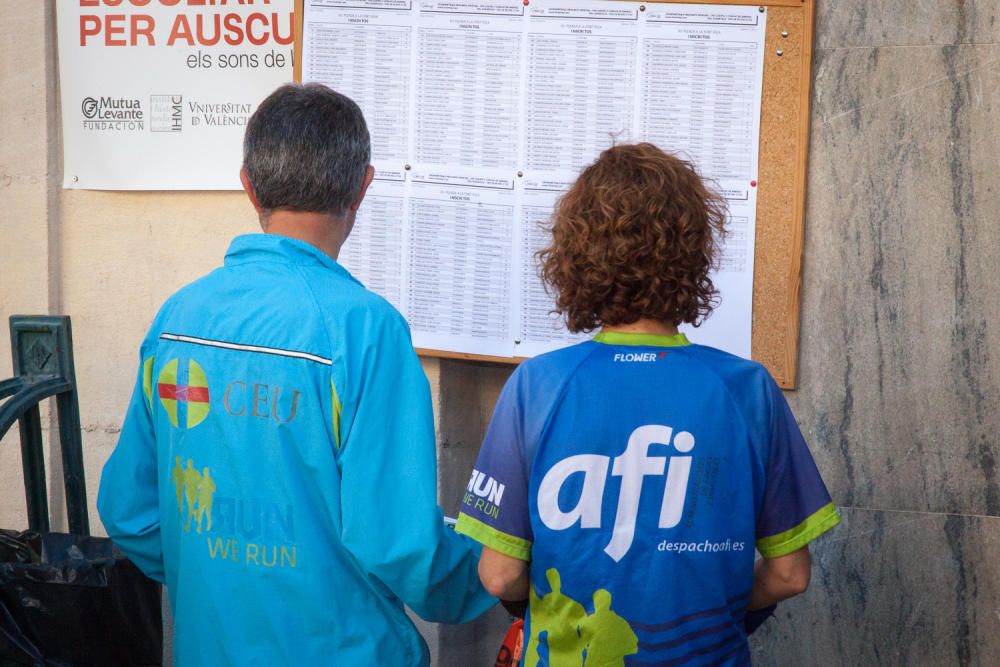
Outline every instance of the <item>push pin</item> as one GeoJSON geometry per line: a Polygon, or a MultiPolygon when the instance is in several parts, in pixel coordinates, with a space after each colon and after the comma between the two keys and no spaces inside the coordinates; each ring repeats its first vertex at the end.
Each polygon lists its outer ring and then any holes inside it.
{"type": "Polygon", "coordinates": [[[755,188],[757,186],[757,182],[756,180],[752,180],[750,183],[750,186],[755,188]]]}
{"type": "Polygon", "coordinates": [[[529,6],[530,2],[529,0],[523,0],[523,5],[525,6],[529,6]]]}
{"type": "Polygon", "coordinates": [[[644,12],[646,9],[645,5],[640,5],[639,7],[639,11],[642,12],[644,12]]]}
{"type": "Polygon", "coordinates": [[[788,31],[782,31],[781,33],[781,37],[783,38],[787,38],[789,35],[788,31]]]}
{"type": "Polygon", "coordinates": [[[517,171],[517,176],[520,177],[518,178],[523,177],[523,171],[519,171],[521,170],[517,171]]]}
{"type": "Polygon", "coordinates": [[[777,49],[776,54],[778,57],[783,56],[783,52],[784,53],[782,49],[777,49]]]}
{"type": "Polygon", "coordinates": [[[411,170],[411,165],[409,164],[405,164],[404,166],[404,170],[408,171],[411,170]]]}
{"type": "Polygon", "coordinates": [[[760,13],[764,13],[766,10],[767,9],[763,6],[759,6],[759,11],[760,13]]]}

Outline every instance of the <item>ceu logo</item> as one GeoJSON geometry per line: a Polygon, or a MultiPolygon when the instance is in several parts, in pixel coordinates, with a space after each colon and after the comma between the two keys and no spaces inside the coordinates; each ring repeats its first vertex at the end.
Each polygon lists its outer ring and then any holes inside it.
{"type": "Polygon", "coordinates": [[[158,397],[174,427],[192,428],[198,425],[207,417],[210,407],[210,399],[208,383],[204,370],[193,359],[182,365],[176,358],[163,367],[158,378],[157,390],[158,397]]]}
{"type": "Polygon", "coordinates": [[[621,485],[611,539],[604,550],[616,563],[625,556],[633,542],[642,486],[645,476],[661,476],[666,473],[658,525],[662,529],[674,528],[679,523],[683,512],[692,460],[692,456],[650,456],[649,449],[653,444],[671,446],[679,454],[688,454],[695,446],[695,436],[685,431],[674,434],[672,427],[657,425],[646,425],[633,430],[623,453],[613,459],[607,456],[589,454],[575,455],[559,461],[547,471],[540,484],[538,492],[538,509],[541,520],[551,530],[565,530],[579,522],[582,529],[601,529],[603,501],[609,466],[612,476],[621,477],[621,485]],[[584,475],[581,492],[575,506],[566,512],[560,507],[558,501],[561,489],[568,478],[580,472],[584,475]]]}

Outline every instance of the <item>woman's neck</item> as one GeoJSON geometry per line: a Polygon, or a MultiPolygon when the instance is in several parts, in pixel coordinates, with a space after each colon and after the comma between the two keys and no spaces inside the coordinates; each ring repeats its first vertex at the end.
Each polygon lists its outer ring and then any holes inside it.
{"type": "Polygon", "coordinates": [[[627,324],[611,325],[605,325],[601,331],[608,332],[651,334],[669,336],[673,336],[678,334],[677,326],[660,321],[649,319],[640,319],[635,322],[627,324]]]}

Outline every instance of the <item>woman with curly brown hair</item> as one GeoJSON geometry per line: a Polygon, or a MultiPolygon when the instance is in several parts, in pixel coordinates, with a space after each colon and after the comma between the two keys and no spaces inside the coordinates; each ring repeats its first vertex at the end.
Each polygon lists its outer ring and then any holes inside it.
{"type": "Polygon", "coordinates": [[[647,143],[609,148],[584,172],[555,208],[551,245],[541,253],[543,278],[556,292],[556,305],[572,331],[601,331],[590,341],[531,359],[514,371],[501,395],[463,501],[457,529],[485,544],[478,571],[488,591],[506,600],[529,600],[524,665],[695,665],[742,665],[750,662],[746,634],[758,612],[806,589],[811,568],[807,544],[840,520],[782,393],[762,365],[690,341],[676,328],[682,323],[698,324],[711,310],[717,297],[710,273],[717,256],[726,213],[724,201],[706,187],[691,165],[647,143]],[[754,548],[764,557],[754,564],[754,548]]]}

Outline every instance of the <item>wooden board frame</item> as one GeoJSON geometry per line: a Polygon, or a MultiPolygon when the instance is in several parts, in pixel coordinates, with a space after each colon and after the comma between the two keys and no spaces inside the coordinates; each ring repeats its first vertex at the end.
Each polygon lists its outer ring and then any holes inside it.
{"type": "MultiPolygon", "coordinates": [[[[761,6],[768,12],[765,46],[761,117],[752,326],[752,358],[766,366],[781,388],[794,390],[796,382],[800,320],[800,295],[810,117],[811,72],[815,7],[815,0],[772,0],[764,2],[745,0],[647,0],[675,4],[715,4],[761,6]]],[[[480,355],[419,348],[418,354],[431,357],[503,363],[519,363],[523,358],[480,355]]],[[[296,82],[302,79],[303,0],[295,0],[295,40],[294,75],[296,82]]]]}

